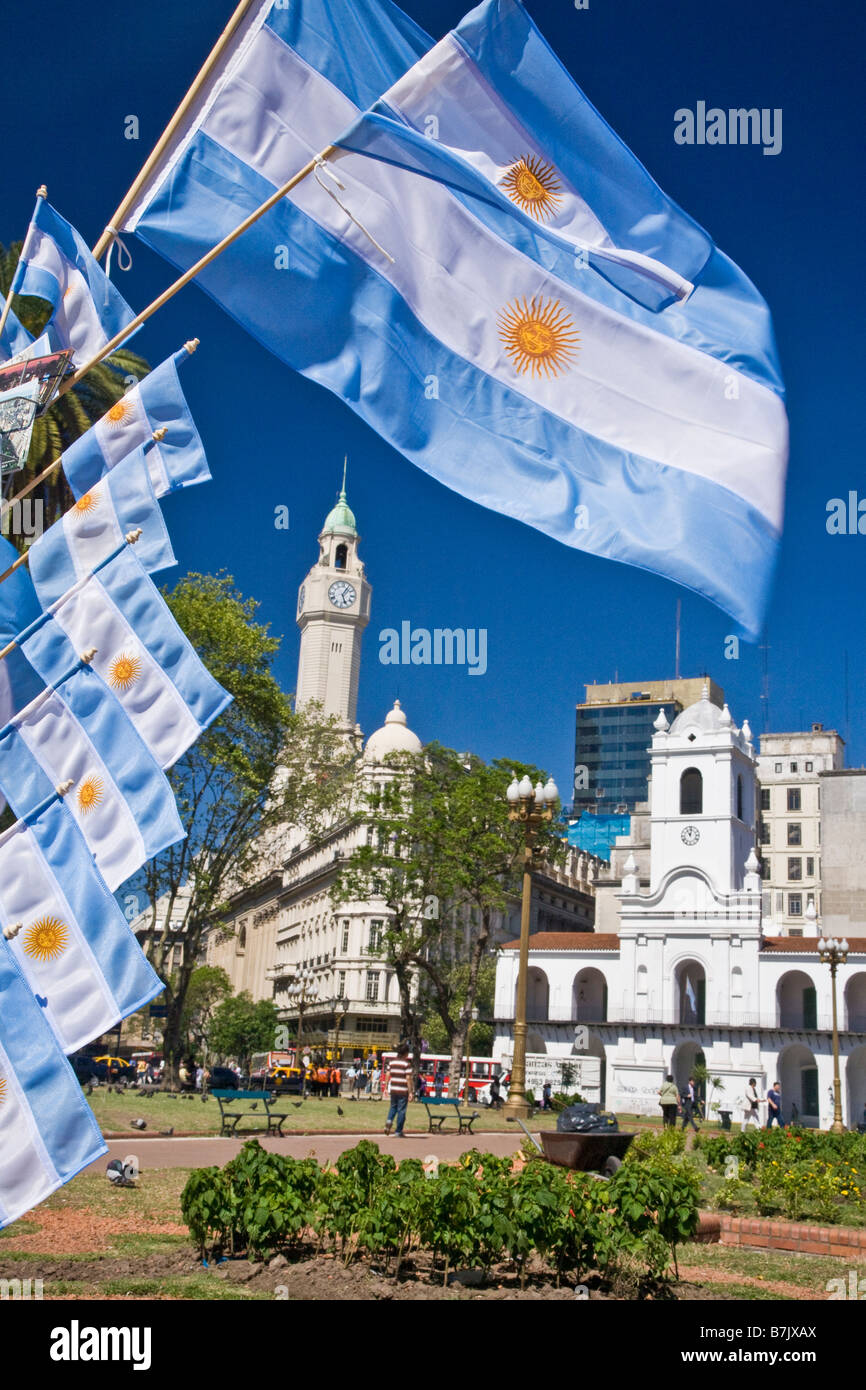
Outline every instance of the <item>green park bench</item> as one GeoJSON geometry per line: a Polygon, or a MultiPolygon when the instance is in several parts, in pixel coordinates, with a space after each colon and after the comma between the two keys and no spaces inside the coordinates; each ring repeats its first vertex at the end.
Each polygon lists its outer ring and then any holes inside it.
{"type": "Polygon", "coordinates": [[[279,1111],[274,1109],[276,1099],[273,1092],[254,1090],[213,1089],[210,1093],[218,1101],[221,1117],[221,1136],[238,1134],[238,1122],[245,1118],[266,1118],[266,1134],[282,1135],[284,1122],[289,1116],[289,1111],[279,1111]]]}
{"type": "Polygon", "coordinates": [[[472,1133],[472,1126],[480,1111],[461,1110],[461,1103],[457,1098],[437,1097],[423,1097],[422,1102],[427,1112],[430,1133],[442,1133],[445,1121],[451,1116],[457,1118],[459,1134],[472,1133]]]}

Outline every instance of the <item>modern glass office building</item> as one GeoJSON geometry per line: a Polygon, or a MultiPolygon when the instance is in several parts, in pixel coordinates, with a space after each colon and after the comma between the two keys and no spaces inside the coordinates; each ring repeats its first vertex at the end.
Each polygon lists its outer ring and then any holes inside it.
{"type": "Polygon", "coordinates": [[[650,767],[649,751],[654,730],[653,723],[662,707],[670,723],[685,708],[699,700],[705,684],[709,687],[710,700],[720,708],[724,705],[724,693],[708,676],[638,683],[621,682],[586,685],[586,701],[576,706],[574,813],[591,810],[606,814],[630,814],[636,805],[647,800],[647,783],[650,767]]]}

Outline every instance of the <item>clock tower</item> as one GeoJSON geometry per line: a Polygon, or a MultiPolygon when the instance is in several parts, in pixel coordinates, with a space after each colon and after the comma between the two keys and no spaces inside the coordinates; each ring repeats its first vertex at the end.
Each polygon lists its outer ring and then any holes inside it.
{"type": "Polygon", "coordinates": [[[362,633],[369,620],[371,588],[365,577],[363,564],[358,557],[359,537],[354,516],[346,500],[344,468],[343,486],[336,505],[326,519],[319,537],[319,558],[298,590],[297,619],[301,634],[296,700],[298,708],[312,701],[320,702],[326,716],[335,715],[348,732],[355,733],[362,633]]]}

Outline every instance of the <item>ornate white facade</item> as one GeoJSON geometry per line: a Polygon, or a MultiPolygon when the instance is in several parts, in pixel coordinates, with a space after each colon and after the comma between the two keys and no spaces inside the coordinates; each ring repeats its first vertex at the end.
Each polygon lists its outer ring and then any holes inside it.
{"type": "MultiPolygon", "coordinates": [[[[760,866],[755,854],[756,757],[748,722],[737,728],[726,705],[721,711],[705,696],[669,723],[660,712],[652,742],[648,845],[630,847],[618,883],[598,884],[599,920],[608,929],[590,938],[561,933],[537,934],[530,942],[529,1049],[566,1057],[574,1051],[576,1024],[589,1027],[589,1052],[603,1060],[601,1096],[609,1107],[627,1113],[659,1114],[657,1091],[668,1070],[682,1086],[700,1060],[723,1085],[707,1097],[739,1118],[747,1080],[754,1075],[763,1094],[777,1077],[782,1085],[784,1119],[826,1127],[832,1119],[832,1072],[830,970],[818,958],[817,937],[779,938],[762,936],[760,866]]],[[[866,940],[857,939],[838,977],[844,1110],[847,1125],[861,1121],[866,1103],[866,940]]],[[[497,974],[495,1055],[511,1055],[517,964],[516,942],[500,951],[497,974]]]]}

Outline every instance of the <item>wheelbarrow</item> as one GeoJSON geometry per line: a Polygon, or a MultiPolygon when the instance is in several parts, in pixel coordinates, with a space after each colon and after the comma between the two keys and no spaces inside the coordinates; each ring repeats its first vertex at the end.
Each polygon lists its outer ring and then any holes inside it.
{"type": "Polygon", "coordinates": [[[596,1173],[605,1178],[612,1177],[621,1165],[623,1158],[636,1135],[618,1132],[564,1132],[542,1131],[540,1145],[520,1119],[515,1119],[539,1153],[551,1163],[578,1171],[596,1173]]]}

